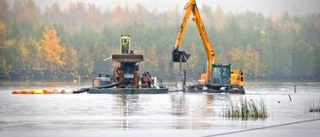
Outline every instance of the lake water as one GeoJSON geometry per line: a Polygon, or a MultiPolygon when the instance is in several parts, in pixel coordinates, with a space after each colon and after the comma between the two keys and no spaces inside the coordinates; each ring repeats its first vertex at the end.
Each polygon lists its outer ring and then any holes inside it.
{"type": "MultiPolygon", "coordinates": [[[[132,95],[90,94],[62,94],[40,95],[11,95],[12,91],[18,89],[75,89],[85,87],[91,87],[90,83],[52,82],[0,82],[0,136],[111,136],[211,136],[272,126],[314,119],[314,123],[308,124],[311,128],[306,128],[300,132],[308,132],[312,134],[320,134],[318,130],[320,126],[320,113],[309,112],[310,107],[314,104],[320,106],[320,83],[296,83],[248,82],[245,88],[246,90],[246,95],[229,94],[189,93],[173,92],[166,94],[146,95],[148,94],[132,95]],[[250,100],[263,100],[267,107],[268,117],[264,119],[251,119],[247,120],[235,119],[231,119],[223,117],[224,111],[231,100],[235,100],[243,97],[250,100]],[[294,85],[296,84],[296,93],[294,93],[294,85]]],[[[295,134],[296,129],[300,129],[306,126],[300,126],[296,126],[277,131],[289,132],[294,136],[300,136],[300,134],[295,134]]],[[[174,88],[169,83],[169,87],[174,88]]],[[[240,133],[236,135],[245,135],[240,133]]]]}

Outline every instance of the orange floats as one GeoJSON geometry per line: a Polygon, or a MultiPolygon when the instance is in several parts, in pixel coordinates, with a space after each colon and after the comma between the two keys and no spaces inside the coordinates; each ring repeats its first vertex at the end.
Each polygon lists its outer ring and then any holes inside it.
{"type": "Polygon", "coordinates": [[[33,90],[22,90],[22,93],[20,94],[33,94],[33,90]]]}
{"type": "Polygon", "coordinates": [[[24,89],[22,90],[15,90],[11,93],[14,94],[54,94],[54,91],[49,90],[45,90],[31,89],[24,89]]]}
{"type": "Polygon", "coordinates": [[[13,94],[33,94],[33,91],[28,89],[23,89],[25,90],[16,90],[11,93],[13,94]]]}
{"type": "Polygon", "coordinates": [[[43,94],[54,94],[54,91],[50,90],[43,90],[43,94]]]}
{"type": "Polygon", "coordinates": [[[44,93],[43,90],[33,90],[33,94],[43,94],[44,93]]]}
{"type": "Polygon", "coordinates": [[[14,94],[22,94],[22,90],[15,90],[11,93],[14,94]]]}

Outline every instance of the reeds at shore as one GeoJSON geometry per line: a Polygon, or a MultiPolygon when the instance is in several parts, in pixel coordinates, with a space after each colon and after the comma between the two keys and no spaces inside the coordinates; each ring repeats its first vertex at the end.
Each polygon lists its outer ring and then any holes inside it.
{"type": "Polygon", "coordinates": [[[314,101],[311,107],[310,106],[309,112],[320,112],[320,101],[318,105],[315,105],[314,101]]]}
{"type": "Polygon", "coordinates": [[[241,99],[237,99],[231,100],[230,105],[228,105],[226,110],[224,111],[224,115],[222,116],[229,118],[233,118],[248,119],[263,119],[267,117],[268,115],[266,106],[263,100],[257,101],[251,100],[247,100],[247,98],[239,98],[241,99]]]}

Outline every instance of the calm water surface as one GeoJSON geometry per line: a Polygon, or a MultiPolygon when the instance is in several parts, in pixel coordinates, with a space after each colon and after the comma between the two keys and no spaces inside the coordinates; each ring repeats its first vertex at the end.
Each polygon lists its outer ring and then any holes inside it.
{"type": "Polygon", "coordinates": [[[91,136],[164,136],[207,136],[207,135],[262,127],[311,119],[315,119],[320,117],[320,113],[310,113],[309,110],[312,104],[320,105],[320,83],[281,83],[255,82],[247,83],[245,95],[225,94],[191,93],[172,92],[167,94],[151,95],[142,94],[136,95],[86,94],[64,94],[42,95],[12,95],[11,92],[17,89],[75,89],[83,87],[90,87],[90,83],[41,82],[31,82],[27,83],[21,82],[16,83],[8,82],[0,82],[0,136],[72,136],[76,135],[91,136]],[[229,119],[222,116],[224,111],[231,100],[238,99],[243,97],[254,100],[263,100],[267,106],[268,118],[264,119],[251,119],[247,120],[235,119],[229,119]],[[296,93],[294,93],[294,84],[297,84],[296,93]]]}

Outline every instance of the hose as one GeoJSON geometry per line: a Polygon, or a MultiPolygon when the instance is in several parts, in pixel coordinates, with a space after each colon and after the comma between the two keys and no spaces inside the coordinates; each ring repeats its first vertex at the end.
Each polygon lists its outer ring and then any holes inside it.
{"type": "Polygon", "coordinates": [[[127,80],[124,80],[120,82],[107,85],[95,87],[87,88],[82,88],[78,90],[72,92],[76,94],[79,93],[88,92],[89,90],[90,89],[95,88],[99,89],[104,88],[111,88],[119,85],[126,84],[127,84],[131,81],[127,80]]]}

